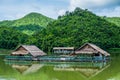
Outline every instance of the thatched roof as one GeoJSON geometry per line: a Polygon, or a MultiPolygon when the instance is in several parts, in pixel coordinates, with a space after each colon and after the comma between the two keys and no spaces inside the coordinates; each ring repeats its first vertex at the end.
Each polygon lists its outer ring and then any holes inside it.
{"type": "Polygon", "coordinates": [[[100,53],[106,56],[110,56],[110,54],[99,47],[95,45],[90,43],[87,43],[85,44],[79,48],[79,49],[74,52],[77,54],[87,54],[100,53]],[[87,46],[89,46],[93,49],[92,50],[88,48],[89,49],[82,49],[87,46]]]}
{"type": "Polygon", "coordinates": [[[22,45],[18,47],[12,54],[28,54],[29,53],[33,56],[37,56],[46,55],[46,53],[45,53],[37,47],[33,45],[22,45]],[[19,50],[20,47],[24,48],[26,50],[19,50]]]}
{"type": "Polygon", "coordinates": [[[72,49],[73,51],[74,47],[54,47],[53,50],[57,49],[61,49],[70,50],[72,49]]]}

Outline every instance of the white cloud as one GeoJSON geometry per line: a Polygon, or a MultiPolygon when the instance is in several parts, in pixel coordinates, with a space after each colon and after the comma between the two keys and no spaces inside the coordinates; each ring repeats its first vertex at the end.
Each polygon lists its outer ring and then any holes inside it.
{"type": "Polygon", "coordinates": [[[72,11],[77,7],[79,7],[83,9],[88,9],[98,15],[101,16],[116,17],[120,17],[120,4],[119,6],[120,2],[119,0],[70,0],[70,3],[69,10],[72,11]]]}
{"type": "Polygon", "coordinates": [[[73,10],[77,7],[85,8],[89,9],[93,8],[97,8],[101,7],[112,4],[116,2],[115,0],[70,0],[70,8],[69,6],[70,10],[73,10]]]}
{"type": "Polygon", "coordinates": [[[79,7],[85,9],[85,8],[88,9],[98,15],[115,16],[119,16],[120,14],[120,7],[116,7],[116,5],[119,6],[120,1],[118,0],[51,0],[50,4],[48,1],[48,0],[20,0],[21,1],[17,0],[0,0],[0,18],[1,16],[0,20],[11,20],[20,18],[31,12],[37,12],[49,17],[53,18],[57,18],[58,15],[64,15],[65,12],[69,10],[69,11],[73,11],[76,7],[79,7]]]}
{"type": "Polygon", "coordinates": [[[98,15],[102,16],[115,17],[120,17],[120,6],[117,7],[113,8],[115,9],[106,9],[108,8],[100,10],[96,12],[94,12],[98,15]]]}
{"type": "Polygon", "coordinates": [[[58,15],[64,15],[66,11],[65,9],[62,9],[58,11],[58,15]]]}

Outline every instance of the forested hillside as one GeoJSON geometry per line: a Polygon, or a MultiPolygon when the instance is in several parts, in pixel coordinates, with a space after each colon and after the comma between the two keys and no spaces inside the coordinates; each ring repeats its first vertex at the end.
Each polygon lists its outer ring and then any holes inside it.
{"type": "Polygon", "coordinates": [[[42,20],[44,18],[41,18],[41,19],[36,16],[40,14],[38,14],[32,13],[18,20],[12,21],[4,21],[0,23],[1,27],[0,28],[0,48],[12,49],[19,45],[20,44],[30,44],[38,46],[39,48],[48,53],[50,53],[52,52],[52,48],[56,46],[66,47],[68,46],[72,46],[76,48],[78,48],[85,43],[93,43],[105,49],[114,48],[120,48],[120,27],[119,27],[113,23],[112,23],[108,21],[104,18],[98,16],[94,14],[86,9],[85,10],[78,8],[77,8],[72,12],[67,11],[64,16],[59,16],[57,20],[50,19],[42,20]],[[34,34],[32,35],[27,35],[22,33],[26,33],[27,30],[29,34],[34,34]],[[9,26],[7,27],[3,27],[5,26],[9,26]],[[13,25],[11,26],[8,25],[13,25]],[[34,22],[35,20],[35,24],[34,22]],[[37,24],[38,23],[40,24],[37,24]]]}
{"type": "Polygon", "coordinates": [[[27,34],[30,35],[39,30],[46,27],[47,26],[49,22],[53,21],[53,19],[47,17],[41,14],[37,13],[31,13],[27,15],[20,19],[11,21],[4,21],[0,22],[0,27],[11,27],[22,32],[27,34]]]}
{"type": "Polygon", "coordinates": [[[11,28],[4,27],[0,27],[0,48],[9,49],[13,49],[19,45],[20,44],[21,44],[25,43],[28,38],[28,36],[18,31],[14,30],[11,28]]]}
{"type": "Polygon", "coordinates": [[[38,46],[42,49],[47,52],[51,52],[53,47],[56,46],[66,46],[64,47],[71,46],[75,46],[73,47],[77,48],[84,44],[85,43],[89,43],[87,42],[93,43],[105,49],[107,49],[113,47],[120,47],[120,27],[118,27],[114,24],[113,24],[98,16],[97,16],[91,12],[86,9],[87,10],[83,10],[79,8],[76,8],[73,12],[69,12],[67,11],[65,15],[61,16],[58,17],[58,20],[56,20],[51,23],[50,22],[46,28],[47,29],[42,30],[42,31],[35,34],[34,34],[32,39],[30,38],[28,42],[28,44],[34,44],[38,46]]]}
{"type": "Polygon", "coordinates": [[[120,17],[106,17],[105,19],[110,22],[115,24],[120,27],[120,17]]]}

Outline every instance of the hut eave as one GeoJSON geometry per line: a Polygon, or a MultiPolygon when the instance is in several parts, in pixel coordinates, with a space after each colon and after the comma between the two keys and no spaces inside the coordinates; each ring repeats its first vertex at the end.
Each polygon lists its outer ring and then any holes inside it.
{"type": "Polygon", "coordinates": [[[75,48],[74,47],[56,47],[52,48],[55,50],[56,49],[65,49],[69,50],[70,48],[70,50],[75,48]]]}
{"type": "Polygon", "coordinates": [[[30,52],[24,51],[16,51],[12,52],[12,55],[26,55],[30,52]]]}

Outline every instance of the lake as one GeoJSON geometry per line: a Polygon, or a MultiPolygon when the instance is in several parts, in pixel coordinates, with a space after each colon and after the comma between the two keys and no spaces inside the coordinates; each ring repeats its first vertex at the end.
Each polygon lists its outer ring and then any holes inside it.
{"type": "Polygon", "coordinates": [[[116,57],[112,57],[112,58],[111,62],[96,62],[92,63],[92,62],[60,62],[28,62],[8,61],[4,61],[4,57],[2,56],[0,56],[0,80],[120,80],[120,57],[118,54],[116,57]]]}

